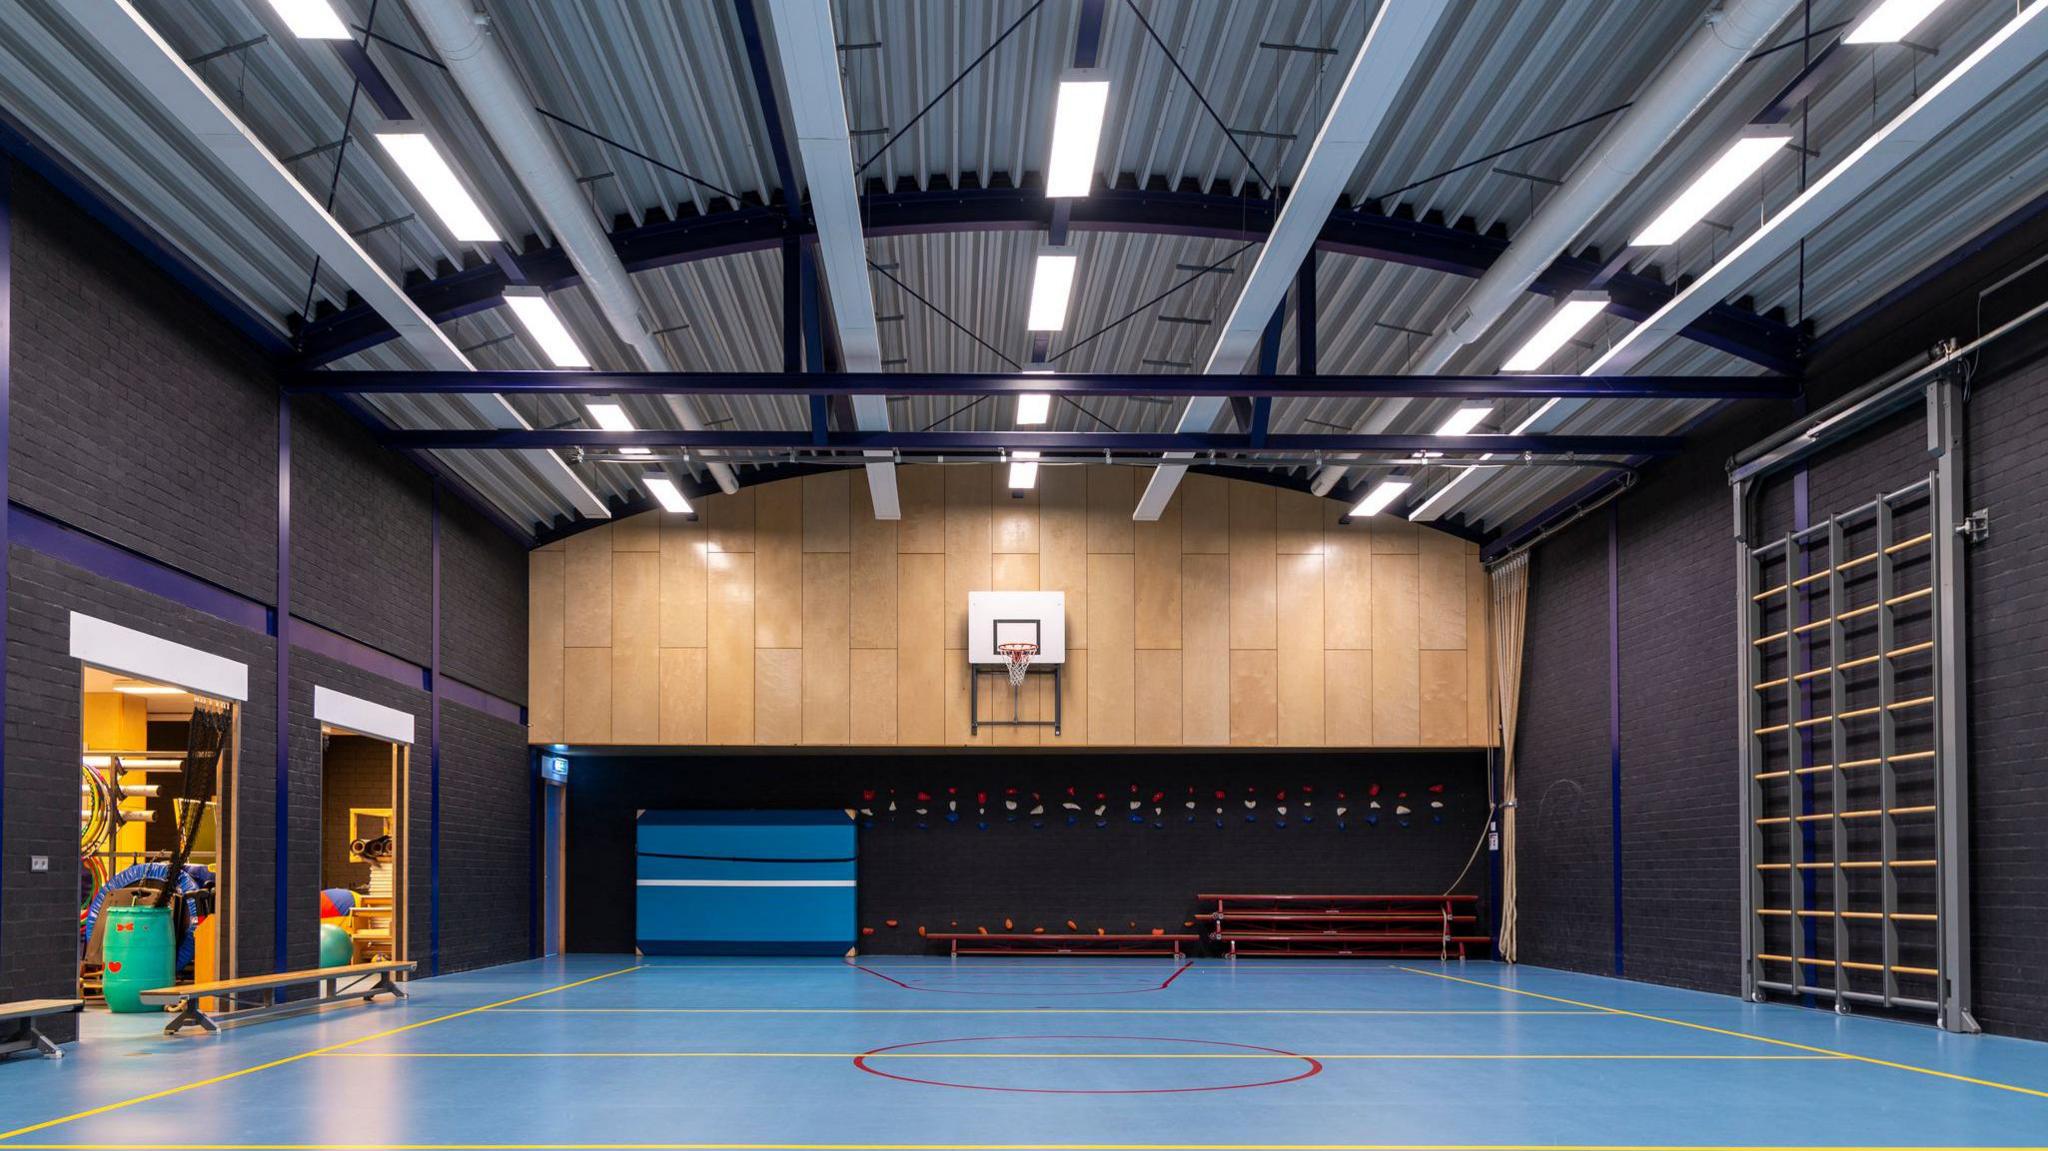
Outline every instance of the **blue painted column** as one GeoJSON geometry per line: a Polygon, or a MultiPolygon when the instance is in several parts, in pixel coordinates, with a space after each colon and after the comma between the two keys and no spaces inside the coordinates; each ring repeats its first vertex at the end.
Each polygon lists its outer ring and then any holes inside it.
{"type": "Polygon", "coordinates": [[[289,655],[291,643],[290,587],[292,399],[282,392],[278,399],[277,444],[277,553],[275,631],[276,654],[274,823],[274,919],[273,970],[281,972],[289,969],[288,945],[291,896],[289,849],[290,760],[289,755],[289,655]]]}
{"type": "MultiPolygon", "coordinates": [[[[10,517],[7,513],[11,392],[11,161],[0,154],[0,730],[4,730],[6,699],[5,669],[6,635],[6,594],[9,587],[10,517]]],[[[0,861],[5,859],[5,806],[6,772],[4,740],[0,740],[0,861]]],[[[0,879],[0,924],[4,924],[4,879],[0,879]]],[[[4,867],[0,867],[0,876],[4,876],[4,867]]]]}
{"type": "Polygon", "coordinates": [[[431,487],[430,536],[431,556],[431,647],[428,683],[430,690],[429,894],[428,956],[428,975],[438,975],[440,970],[440,879],[441,717],[442,695],[441,655],[441,577],[440,486],[437,480],[431,487]]]}
{"type": "Polygon", "coordinates": [[[1613,968],[1616,977],[1625,975],[1625,961],[1621,716],[1621,688],[1619,610],[1619,546],[1618,503],[1609,503],[1608,509],[1608,616],[1610,713],[1609,718],[1611,817],[1613,968]]]}

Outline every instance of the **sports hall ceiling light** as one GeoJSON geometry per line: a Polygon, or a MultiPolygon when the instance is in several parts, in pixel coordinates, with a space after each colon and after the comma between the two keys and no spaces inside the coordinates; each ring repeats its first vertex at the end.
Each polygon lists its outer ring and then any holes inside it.
{"type": "Polygon", "coordinates": [[[463,242],[478,243],[498,241],[500,236],[463,182],[444,158],[431,137],[423,131],[394,125],[375,131],[376,139],[456,239],[463,242]]]}
{"type": "Polygon", "coordinates": [[[1368,517],[1380,514],[1413,485],[1410,479],[1390,477],[1381,481],[1362,499],[1352,509],[1352,517],[1368,517]]]}
{"type": "Polygon", "coordinates": [[[1596,292],[1572,293],[1530,338],[1501,366],[1505,372],[1529,372],[1538,370],[1561,348],[1604,310],[1608,301],[1604,295],[1596,292]]]}
{"type": "Polygon", "coordinates": [[[1025,393],[1018,396],[1016,422],[1020,425],[1043,425],[1049,421],[1050,394],[1040,393],[1025,393]]]}
{"type": "Polygon", "coordinates": [[[504,289],[503,300],[529,335],[533,337],[554,367],[567,369],[590,368],[591,362],[553,308],[542,288],[527,286],[515,286],[504,289]]]}
{"type": "Polygon", "coordinates": [[[1022,490],[1034,488],[1040,455],[1039,451],[1019,450],[1011,453],[1011,461],[1008,472],[1008,487],[1012,490],[1022,490]]]}
{"type": "Polygon", "coordinates": [[[348,29],[327,0],[269,0],[270,5],[294,36],[301,39],[330,40],[350,40],[351,36],[348,29]]]}
{"type": "Polygon", "coordinates": [[[172,686],[136,680],[116,680],[113,685],[113,690],[117,693],[135,695],[175,695],[186,694],[185,689],[172,686]]]}
{"type": "MultiPolygon", "coordinates": [[[[637,429],[621,404],[615,401],[606,400],[586,403],[586,407],[592,420],[602,429],[612,431],[632,431],[637,429]]],[[[624,455],[651,455],[651,449],[643,447],[625,447],[618,450],[624,455]]]]}
{"type": "Polygon", "coordinates": [[[673,480],[664,474],[651,473],[643,477],[643,484],[665,511],[673,513],[689,513],[693,509],[673,480]]]}
{"type": "Polygon", "coordinates": [[[1881,0],[1845,35],[1843,43],[1850,44],[1898,43],[1943,4],[1946,0],[1881,0]]]}
{"type": "Polygon", "coordinates": [[[1059,83],[1046,179],[1045,195],[1054,198],[1086,197],[1091,189],[1109,92],[1109,81],[1090,71],[1071,72],[1059,83]]]}
{"type": "Polygon", "coordinates": [[[1036,261],[1028,319],[1028,330],[1049,332],[1061,330],[1064,326],[1077,266],[1077,255],[1048,251],[1039,253],[1036,261]]]}
{"type": "Polygon", "coordinates": [[[1492,403],[1463,403],[1436,427],[1434,434],[1441,436],[1460,436],[1468,434],[1492,413],[1492,403]]]}
{"type": "Polygon", "coordinates": [[[1635,247],[1657,247],[1674,243],[1753,175],[1794,137],[1790,130],[1779,126],[1751,126],[1682,192],[1663,209],[1630,243],[1635,247]]]}

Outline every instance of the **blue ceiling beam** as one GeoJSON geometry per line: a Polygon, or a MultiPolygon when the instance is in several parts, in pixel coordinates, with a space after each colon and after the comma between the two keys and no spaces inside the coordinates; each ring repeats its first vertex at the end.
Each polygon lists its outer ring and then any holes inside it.
{"type": "MultiPolygon", "coordinates": [[[[918,432],[888,430],[830,432],[820,444],[809,428],[696,432],[658,429],[613,432],[594,428],[393,430],[378,437],[389,447],[413,450],[509,450],[587,448],[601,451],[632,447],[726,450],[897,450],[915,452],[992,452],[1014,449],[1092,453],[1243,452],[1252,450],[1249,435],[1234,433],[1094,433],[1083,431],[1028,432],[1013,430],[918,432]]],[[[1481,435],[1377,434],[1268,435],[1263,450],[1274,453],[1358,452],[1561,455],[1579,457],[1671,455],[1684,444],[1681,437],[1608,435],[1481,435]]]]}
{"type": "MultiPolygon", "coordinates": [[[[1116,187],[1071,202],[1071,229],[1206,237],[1240,241],[1263,239],[1275,219],[1271,203],[1209,193],[1116,187]]],[[[806,209],[791,216],[780,207],[755,207],[674,219],[656,218],[611,234],[621,261],[632,272],[710,258],[777,248],[787,237],[811,238],[815,225],[806,209]]],[[[1016,230],[1043,231],[1052,224],[1053,204],[1035,187],[876,191],[862,199],[867,237],[1016,230]]],[[[1484,273],[1507,247],[1510,240],[1446,224],[1348,208],[1333,214],[1321,231],[1314,249],[1474,277],[1484,273]]],[[[1715,306],[1686,330],[1687,337],[1780,374],[1798,374],[1807,341],[1799,328],[1725,303],[1715,306]]],[[[507,282],[501,270],[484,265],[406,286],[429,317],[442,321],[495,305],[507,282]]],[[[307,323],[303,331],[304,365],[317,366],[392,338],[388,326],[365,308],[353,307],[307,323]]],[[[1674,288],[1646,275],[1624,273],[1609,279],[1610,313],[1638,322],[1672,299],[1674,288]]],[[[1556,260],[1531,286],[1532,291],[1559,297],[1589,284],[1603,269],[1599,260],[1569,255],[1556,260]]],[[[518,256],[529,282],[553,291],[577,281],[567,259],[552,248],[535,248],[518,256]]]]}
{"type": "Polygon", "coordinates": [[[312,370],[295,373],[285,386],[289,394],[363,395],[422,394],[867,395],[1003,395],[1048,392],[1084,395],[1302,397],[1543,398],[1554,397],[1674,399],[1792,400],[1801,394],[1800,380],[1782,377],[1694,376],[1467,375],[1300,375],[1265,372],[1235,376],[1196,374],[1086,373],[1051,375],[955,373],[825,374],[685,372],[681,373],[486,370],[473,372],[312,370]]]}

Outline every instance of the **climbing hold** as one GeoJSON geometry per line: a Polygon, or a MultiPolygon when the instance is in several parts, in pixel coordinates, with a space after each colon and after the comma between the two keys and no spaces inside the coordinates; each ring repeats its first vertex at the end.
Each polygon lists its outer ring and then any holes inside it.
{"type": "Polygon", "coordinates": [[[1429,786],[1428,791],[1433,794],[1440,794],[1446,789],[1444,784],[1439,783],[1429,786]]]}
{"type": "Polygon", "coordinates": [[[1381,790],[1381,786],[1376,783],[1369,785],[1368,796],[1377,796],[1381,790]]]}
{"type": "Polygon", "coordinates": [[[875,933],[875,929],[872,927],[865,927],[865,926],[860,929],[860,934],[863,936],[871,936],[875,933]]]}
{"type": "Polygon", "coordinates": [[[1445,805],[1440,801],[1431,801],[1430,806],[1435,809],[1441,809],[1445,805]]]}
{"type": "Polygon", "coordinates": [[[1004,929],[1007,931],[1014,929],[1014,921],[1010,918],[1006,917],[1003,922],[1004,929]]]}
{"type": "Polygon", "coordinates": [[[1043,815],[1045,810],[1043,804],[1036,804],[1027,813],[1034,816],[1043,815]]]}
{"type": "Polygon", "coordinates": [[[976,929],[977,934],[982,935],[990,934],[989,933],[986,927],[978,925],[976,929]]]}
{"type": "Polygon", "coordinates": [[[1340,805],[1336,809],[1337,815],[1342,816],[1346,814],[1348,810],[1347,806],[1340,805]]]}
{"type": "Polygon", "coordinates": [[[1398,816],[1404,816],[1410,814],[1410,808],[1404,805],[1397,805],[1394,813],[1398,816]]]}
{"type": "Polygon", "coordinates": [[[892,918],[890,919],[885,919],[884,925],[890,928],[895,928],[899,926],[899,920],[892,918]]]}
{"type": "Polygon", "coordinates": [[[916,930],[918,937],[925,937],[927,934],[927,928],[923,925],[919,925],[916,930]]]}
{"type": "Polygon", "coordinates": [[[1079,931],[1078,926],[1076,922],[1071,919],[1065,922],[1069,931],[1079,931]]]}

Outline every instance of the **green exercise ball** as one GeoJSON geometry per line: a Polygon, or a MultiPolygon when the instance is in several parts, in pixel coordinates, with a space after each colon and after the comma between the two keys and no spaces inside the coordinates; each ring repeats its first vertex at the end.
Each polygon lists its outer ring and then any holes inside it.
{"type": "Polygon", "coordinates": [[[140,1003],[140,992],[172,986],[175,980],[175,943],[171,908],[119,907],[106,910],[107,922],[102,941],[103,969],[103,993],[109,1010],[120,1014],[159,1010],[140,1003]]]}
{"type": "Polygon", "coordinates": [[[346,966],[353,961],[353,940],[351,934],[336,923],[323,922],[320,927],[319,965],[323,968],[346,966]]]}

